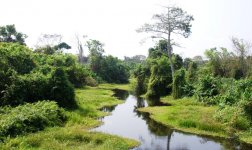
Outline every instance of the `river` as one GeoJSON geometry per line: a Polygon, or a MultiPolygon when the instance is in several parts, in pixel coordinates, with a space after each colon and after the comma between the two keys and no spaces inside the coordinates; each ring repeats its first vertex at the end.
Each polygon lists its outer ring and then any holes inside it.
{"type": "Polygon", "coordinates": [[[240,144],[236,142],[232,142],[228,140],[212,138],[213,137],[202,136],[181,132],[162,125],[149,118],[148,114],[137,111],[137,108],[145,107],[149,106],[148,105],[147,101],[143,99],[130,94],[126,91],[120,90],[115,90],[115,96],[122,100],[126,101],[125,102],[116,106],[108,107],[103,108],[102,110],[107,112],[111,112],[111,115],[100,118],[104,124],[96,128],[92,129],[92,131],[97,131],[116,135],[137,140],[141,142],[141,146],[134,148],[134,150],[226,150],[241,149],[247,150],[251,150],[252,148],[250,145],[244,144],[240,144]]]}

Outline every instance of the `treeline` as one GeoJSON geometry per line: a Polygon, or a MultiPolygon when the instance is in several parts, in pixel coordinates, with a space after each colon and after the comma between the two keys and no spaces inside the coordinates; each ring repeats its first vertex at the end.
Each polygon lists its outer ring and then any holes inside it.
{"type": "MultiPolygon", "coordinates": [[[[51,44],[42,45],[33,50],[27,47],[25,43],[25,39],[27,36],[22,33],[17,32],[14,25],[8,25],[6,26],[0,27],[0,140],[8,136],[15,136],[19,134],[41,130],[48,126],[62,125],[66,119],[64,113],[63,109],[74,109],[78,107],[78,105],[75,100],[75,88],[80,88],[86,86],[96,86],[100,83],[104,82],[113,83],[127,83],[129,80],[129,67],[121,60],[112,56],[104,56],[103,44],[96,40],[90,40],[87,42],[88,48],[90,53],[86,62],[85,63],[81,62],[76,55],[64,53],[62,52],[72,47],[64,42],[57,43],[53,45],[51,44]]],[[[43,36],[46,38],[50,38],[53,36],[43,36]]]]}
{"type": "Polygon", "coordinates": [[[214,48],[204,51],[207,58],[205,61],[199,56],[193,59],[187,58],[183,60],[179,55],[173,54],[172,59],[174,65],[175,71],[174,77],[172,77],[169,60],[167,54],[167,42],[163,40],[160,40],[155,47],[149,49],[149,54],[147,60],[139,65],[134,71],[134,81],[133,79],[134,90],[137,95],[145,95],[146,98],[156,101],[162,96],[168,95],[172,95],[174,99],[194,96],[199,101],[207,105],[218,105],[219,109],[215,115],[216,119],[230,126],[230,130],[233,134],[237,130],[246,130],[251,127],[252,115],[252,65],[252,58],[249,54],[249,44],[242,40],[233,37],[232,41],[235,52],[231,52],[224,48],[219,49],[214,48]]]}

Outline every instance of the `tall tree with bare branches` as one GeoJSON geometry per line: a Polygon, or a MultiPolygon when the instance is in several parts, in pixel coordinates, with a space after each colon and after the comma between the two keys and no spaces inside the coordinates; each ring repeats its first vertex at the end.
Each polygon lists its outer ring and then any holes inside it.
{"type": "Polygon", "coordinates": [[[191,27],[192,27],[191,23],[194,19],[192,15],[188,15],[187,12],[183,11],[181,8],[177,7],[164,7],[168,10],[167,11],[166,13],[157,14],[153,15],[153,19],[155,20],[155,23],[151,24],[144,24],[141,28],[137,29],[137,32],[142,32],[153,33],[152,38],[159,38],[163,39],[167,41],[167,51],[169,58],[172,73],[172,77],[174,77],[174,65],[172,59],[173,48],[171,48],[175,45],[177,45],[174,41],[172,37],[173,33],[174,34],[180,35],[186,38],[191,34],[191,27]]]}

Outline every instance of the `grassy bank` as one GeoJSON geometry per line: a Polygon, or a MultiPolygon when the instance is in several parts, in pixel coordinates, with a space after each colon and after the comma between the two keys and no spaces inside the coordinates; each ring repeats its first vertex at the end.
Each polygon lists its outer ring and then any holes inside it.
{"type": "MultiPolygon", "coordinates": [[[[223,124],[217,121],[214,117],[214,115],[218,108],[217,106],[206,106],[203,104],[196,101],[192,98],[186,98],[175,100],[173,100],[171,96],[169,96],[162,98],[163,102],[171,104],[171,106],[165,106],[149,107],[138,109],[143,112],[147,112],[151,114],[150,117],[156,121],[168,126],[172,127],[172,128],[187,132],[201,135],[205,135],[221,137],[228,137],[229,129],[228,124],[223,124]]],[[[239,131],[238,134],[240,140],[248,143],[252,143],[252,133],[248,131],[239,131]]]]}
{"type": "Polygon", "coordinates": [[[6,140],[4,144],[0,144],[0,149],[56,149],[54,150],[63,149],[93,149],[97,150],[124,149],[128,149],[135,146],[139,144],[137,141],[106,134],[87,131],[92,128],[101,124],[102,123],[96,119],[107,114],[98,110],[105,106],[109,106],[118,104],[122,102],[118,100],[114,97],[112,97],[113,93],[110,89],[124,87],[123,90],[128,86],[124,85],[113,85],[105,84],[98,87],[87,87],[84,89],[76,89],[76,98],[78,105],[78,109],[72,110],[66,110],[65,112],[68,119],[64,127],[57,127],[47,128],[46,130],[35,133],[25,135],[14,138],[10,138],[6,140]]]}

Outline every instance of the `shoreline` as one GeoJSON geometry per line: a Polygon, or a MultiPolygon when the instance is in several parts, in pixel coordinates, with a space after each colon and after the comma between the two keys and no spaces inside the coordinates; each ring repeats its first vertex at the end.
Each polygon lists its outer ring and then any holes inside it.
{"type": "MultiPolygon", "coordinates": [[[[193,98],[186,99],[170,100],[169,96],[161,99],[162,102],[168,104],[172,104],[168,106],[151,106],[143,108],[138,109],[138,111],[146,113],[148,113],[151,119],[165,126],[178,131],[201,136],[204,136],[216,139],[223,140],[228,140],[231,138],[229,138],[226,130],[227,126],[223,125],[222,125],[216,121],[214,121],[212,117],[213,113],[216,109],[216,106],[205,106],[195,101],[191,99],[193,98]],[[206,120],[206,124],[203,122],[205,117],[199,117],[195,119],[193,116],[194,116],[194,110],[198,110],[196,109],[200,110],[196,113],[201,113],[202,116],[212,116],[209,118],[205,119],[206,120]],[[209,128],[209,130],[207,127],[211,127],[211,125],[212,124],[207,125],[207,120],[212,120],[209,122],[216,126],[216,130],[214,126],[213,129],[209,128]],[[188,121],[188,126],[187,124],[183,125],[183,118],[185,122],[188,121]],[[187,109],[185,110],[187,114],[183,114],[183,108],[187,109]],[[209,109],[212,111],[206,111],[203,109],[209,109]],[[174,113],[173,110],[177,110],[179,112],[174,113]],[[172,116],[171,120],[168,119],[172,116]],[[176,114],[180,114],[177,117],[176,114]],[[180,116],[184,116],[181,119],[180,116]],[[208,112],[209,113],[204,113],[204,112],[208,112]],[[202,127],[198,126],[202,125],[202,127]],[[208,125],[206,127],[203,126],[208,125]]],[[[252,145],[252,140],[248,140],[243,134],[247,132],[245,131],[240,131],[239,134],[239,138],[238,140],[241,144],[252,145]]],[[[252,134],[251,137],[252,139],[252,134]]]]}

